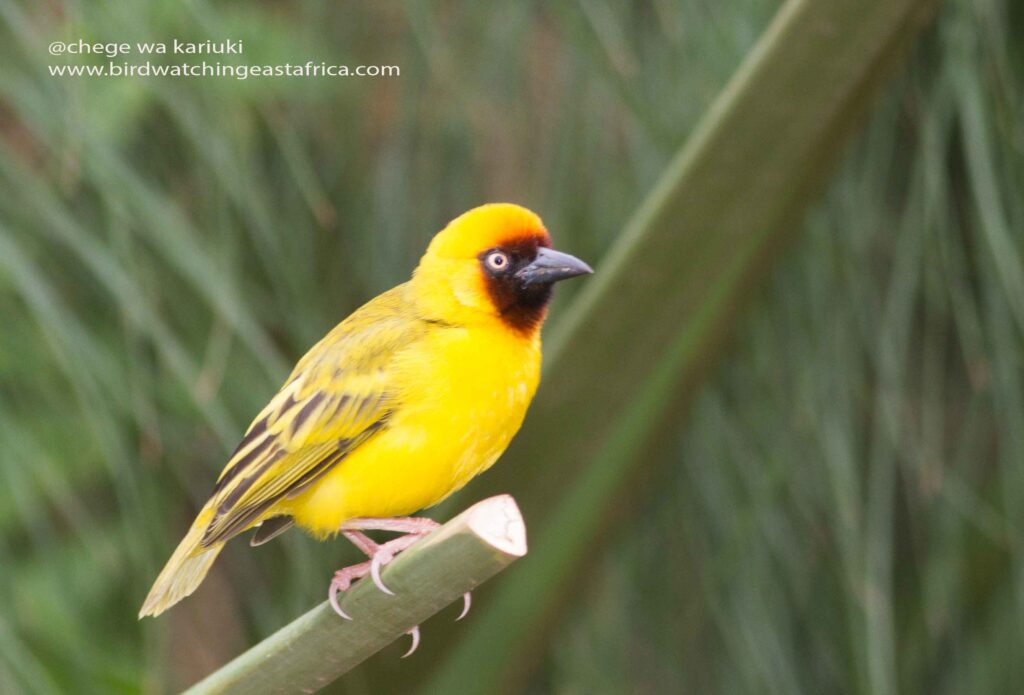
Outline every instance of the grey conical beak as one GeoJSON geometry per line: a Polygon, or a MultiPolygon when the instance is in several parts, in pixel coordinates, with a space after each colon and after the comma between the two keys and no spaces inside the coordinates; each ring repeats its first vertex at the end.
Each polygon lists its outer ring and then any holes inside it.
{"type": "Polygon", "coordinates": [[[516,272],[516,277],[524,287],[536,284],[551,284],[566,279],[593,272],[590,266],[581,260],[569,254],[544,247],[540,247],[533,261],[516,272]]]}

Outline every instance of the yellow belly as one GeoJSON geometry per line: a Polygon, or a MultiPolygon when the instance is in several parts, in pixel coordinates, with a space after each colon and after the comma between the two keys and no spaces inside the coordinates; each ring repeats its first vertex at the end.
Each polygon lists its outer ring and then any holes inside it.
{"type": "Polygon", "coordinates": [[[537,386],[540,364],[539,339],[530,340],[500,329],[447,328],[432,335],[427,349],[419,349],[400,359],[396,379],[402,385],[397,406],[386,429],[355,450],[307,491],[284,504],[281,512],[291,514],[298,524],[318,536],[336,532],[342,522],[353,517],[384,517],[408,515],[439,502],[496,461],[519,428],[537,386]]]}

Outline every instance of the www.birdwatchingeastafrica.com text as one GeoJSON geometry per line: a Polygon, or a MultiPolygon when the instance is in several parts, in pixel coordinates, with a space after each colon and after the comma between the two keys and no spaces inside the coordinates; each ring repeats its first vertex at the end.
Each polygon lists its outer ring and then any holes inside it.
{"type": "Polygon", "coordinates": [[[51,56],[72,56],[78,58],[106,58],[107,62],[89,64],[75,63],[52,64],[48,66],[50,76],[83,77],[170,77],[174,78],[225,77],[243,80],[255,77],[400,77],[400,67],[393,65],[342,65],[321,61],[310,60],[301,63],[267,64],[236,64],[208,59],[244,54],[243,40],[208,40],[191,42],[174,39],[169,42],[90,42],[80,39],[73,41],[52,41],[47,49],[51,56]],[[180,60],[160,60],[153,62],[147,58],[158,55],[183,56],[180,60]],[[125,60],[134,54],[143,60],[137,62],[125,60]]]}
{"type": "Polygon", "coordinates": [[[145,62],[137,64],[111,61],[105,64],[91,65],[48,65],[50,76],[83,77],[161,77],[184,78],[207,77],[227,77],[242,80],[261,77],[400,77],[400,66],[361,65],[349,66],[310,61],[304,64],[258,65],[240,65],[215,62],[168,64],[145,62]]]}

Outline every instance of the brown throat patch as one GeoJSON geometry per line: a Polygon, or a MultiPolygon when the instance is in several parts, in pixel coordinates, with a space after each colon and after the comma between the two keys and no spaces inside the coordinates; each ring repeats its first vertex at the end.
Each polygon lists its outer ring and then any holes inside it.
{"type": "Polygon", "coordinates": [[[503,251],[511,260],[506,271],[495,273],[481,265],[488,293],[494,305],[498,310],[504,323],[513,330],[524,335],[529,335],[537,331],[544,320],[552,292],[552,286],[541,284],[523,287],[515,276],[517,271],[534,260],[539,247],[550,247],[550,240],[546,233],[532,233],[511,238],[481,254],[481,259],[495,250],[503,251]]]}

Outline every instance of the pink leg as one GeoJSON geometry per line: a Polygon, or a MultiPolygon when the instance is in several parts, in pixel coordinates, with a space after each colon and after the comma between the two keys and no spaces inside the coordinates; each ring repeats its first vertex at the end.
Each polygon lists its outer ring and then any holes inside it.
{"type": "Polygon", "coordinates": [[[372,558],[379,545],[364,534],[358,531],[344,531],[343,529],[342,534],[349,540],[363,553],[368,557],[372,558]]]}
{"type": "Polygon", "coordinates": [[[411,546],[418,540],[441,525],[429,518],[411,517],[398,517],[396,518],[353,518],[343,523],[340,528],[342,533],[358,548],[371,559],[371,576],[376,586],[386,594],[394,595],[392,591],[385,586],[380,577],[382,567],[392,561],[397,554],[411,546]],[[398,532],[408,534],[383,544],[378,544],[361,532],[365,530],[378,530],[398,532]]]}
{"type": "Polygon", "coordinates": [[[357,518],[346,520],[340,527],[342,531],[351,530],[361,531],[366,530],[377,530],[424,535],[438,528],[440,524],[432,519],[421,517],[368,518],[357,518]]]}
{"type": "MultiPolygon", "coordinates": [[[[329,595],[332,607],[344,618],[350,619],[340,608],[337,597],[338,592],[348,590],[352,581],[369,575],[380,590],[389,595],[395,595],[383,582],[380,575],[381,569],[397,555],[440,526],[438,522],[422,517],[399,517],[395,518],[352,518],[340,526],[341,533],[371,560],[339,570],[332,581],[329,595]],[[407,534],[381,544],[377,543],[364,534],[365,529],[396,532],[407,534]]],[[[402,659],[416,651],[420,641],[419,627],[415,626],[407,632],[412,636],[412,645],[402,659]]],[[[468,591],[464,596],[464,608],[456,620],[461,620],[469,611],[471,604],[471,595],[468,591]]]]}

